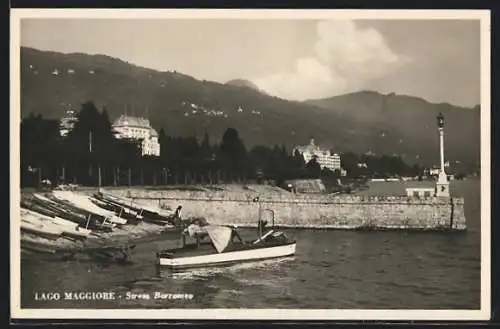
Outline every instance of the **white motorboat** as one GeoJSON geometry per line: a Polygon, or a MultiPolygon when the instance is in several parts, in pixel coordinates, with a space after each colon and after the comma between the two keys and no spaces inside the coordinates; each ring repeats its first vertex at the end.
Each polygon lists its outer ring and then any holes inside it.
{"type": "Polygon", "coordinates": [[[161,266],[174,270],[196,267],[202,267],[217,266],[236,263],[286,257],[294,255],[296,250],[296,242],[287,238],[283,232],[271,229],[257,239],[250,241],[243,241],[235,227],[209,225],[204,228],[209,241],[203,242],[203,235],[196,235],[196,243],[186,244],[186,237],[189,233],[183,231],[182,238],[182,247],[173,249],[165,250],[157,253],[157,264],[161,266]]]}

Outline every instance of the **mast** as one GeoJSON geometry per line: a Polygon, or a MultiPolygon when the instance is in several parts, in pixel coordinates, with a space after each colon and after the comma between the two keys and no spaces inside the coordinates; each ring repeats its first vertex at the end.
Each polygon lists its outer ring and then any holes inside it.
{"type": "Polygon", "coordinates": [[[260,196],[258,196],[253,199],[253,202],[258,202],[258,228],[259,240],[262,236],[262,228],[261,211],[261,204],[259,200],[260,200],[260,196]]]}
{"type": "Polygon", "coordinates": [[[90,128],[89,133],[88,145],[89,149],[89,160],[90,158],[89,165],[89,179],[91,179],[92,173],[92,131],[90,128]]]}
{"type": "Polygon", "coordinates": [[[89,130],[89,144],[88,142],[89,148],[89,153],[92,153],[92,130],[89,130]]]}

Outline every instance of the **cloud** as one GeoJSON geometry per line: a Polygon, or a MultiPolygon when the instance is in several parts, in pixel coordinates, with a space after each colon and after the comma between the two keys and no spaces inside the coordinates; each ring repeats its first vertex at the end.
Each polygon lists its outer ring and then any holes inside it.
{"type": "Polygon", "coordinates": [[[298,58],[295,63],[294,67],[290,70],[259,77],[252,80],[258,87],[272,95],[287,99],[298,100],[327,97],[355,90],[361,89],[371,80],[382,77],[406,62],[406,58],[393,52],[388,46],[382,35],[376,30],[372,28],[360,28],[351,20],[331,20],[318,22],[316,29],[317,38],[312,57],[298,58]]]}

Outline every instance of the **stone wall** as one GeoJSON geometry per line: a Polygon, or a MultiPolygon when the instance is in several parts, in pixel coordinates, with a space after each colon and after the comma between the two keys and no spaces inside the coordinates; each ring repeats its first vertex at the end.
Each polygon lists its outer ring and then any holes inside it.
{"type": "Polygon", "coordinates": [[[250,190],[242,192],[228,191],[193,191],[130,189],[109,191],[124,197],[132,198],[139,202],[174,209],[179,205],[183,205],[183,217],[198,216],[204,217],[212,224],[236,225],[244,227],[256,227],[259,214],[269,213],[268,208],[274,212],[275,225],[283,227],[347,229],[395,229],[438,230],[447,229],[462,230],[466,228],[463,198],[446,199],[433,197],[419,198],[396,196],[374,197],[341,195],[343,196],[282,193],[272,193],[260,194],[250,190]]]}

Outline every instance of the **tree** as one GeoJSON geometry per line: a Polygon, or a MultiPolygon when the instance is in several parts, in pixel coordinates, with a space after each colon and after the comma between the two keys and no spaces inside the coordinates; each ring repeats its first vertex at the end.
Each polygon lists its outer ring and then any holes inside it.
{"type": "Polygon", "coordinates": [[[361,173],[360,167],[359,169],[358,167],[358,163],[360,163],[364,161],[357,155],[353,153],[349,152],[348,152],[341,155],[341,167],[347,171],[349,176],[354,177],[358,177],[361,173]]]}
{"type": "Polygon", "coordinates": [[[112,142],[114,138],[113,131],[111,123],[109,119],[109,116],[106,108],[104,107],[102,112],[101,114],[101,118],[99,122],[99,127],[97,128],[97,132],[100,138],[106,143],[110,143],[112,142]]]}
{"type": "Polygon", "coordinates": [[[303,156],[300,152],[300,151],[296,149],[293,155],[293,156],[292,160],[295,167],[295,168],[299,169],[304,167],[305,165],[304,157],[303,156]]]}
{"type": "Polygon", "coordinates": [[[102,132],[104,128],[104,124],[102,122],[103,117],[101,115],[98,110],[92,102],[87,102],[82,105],[77,117],[77,121],[68,136],[68,141],[72,146],[74,151],[77,152],[91,153],[102,146],[100,139],[105,135],[102,132]]]}
{"type": "Polygon", "coordinates": [[[200,146],[200,155],[202,159],[211,159],[212,155],[212,149],[210,143],[209,137],[207,132],[205,131],[204,137],[202,142],[200,146]]]}
{"type": "Polygon", "coordinates": [[[228,128],[223,135],[222,142],[220,146],[219,153],[220,159],[225,171],[231,175],[235,174],[239,175],[244,174],[247,168],[247,152],[242,140],[240,138],[236,129],[232,128],[228,128]]]}
{"type": "Polygon", "coordinates": [[[311,160],[306,164],[306,168],[307,174],[309,178],[313,178],[315,179],[320,178],[322,170],[320,165],[317,161],[317,157],[315,156],[313,156],[311,160]]]}
{"type": "MultiPolygon", "coordinates": [[[[97,173],[101,170],[102,179],[106,180],[106,176],[102,172],[103,170],[116,176],[118,166],[126,167],[128,169],[139,168],[139,162],[141,155],[141,145],[140,141],[124,140],[119,140],[115,139],[107,111],[105,108],[100,112],[93,102],[87,102],[82,104],[81,108],[77,116],[77,121],[65,141],[67,148],[71,154],[67,158],[71,160],[75,175],[81,179],[78,180],[92,185],[97,183],[97,173]]],[[[112,179],[117,182],[117,176],[112,179]]]]}
{"type": "Polygon", "coordinates": [[[59,133],[58,121],[45,119],[40,115],[35,116],[32,112],[28,117],[22,120],[20,130],[20,146],[21,150],[20,154],[21,170],[21,184],[26,185],[37,185],[38,181],[43,178],[47,178],[54,182],[58,179],[57,175],[58,165],[67,155],[61,141],[59,133]]]}
{"type": "Polygon", "coordinates": [[[261,145],[255,145],[250,151],[248,156],[249,158],[249,162],[254,170],[253,174],[259,179],[272,177],[272,169],[273,165],[270,153],[272,152],[268,147],[261,145]]]}

